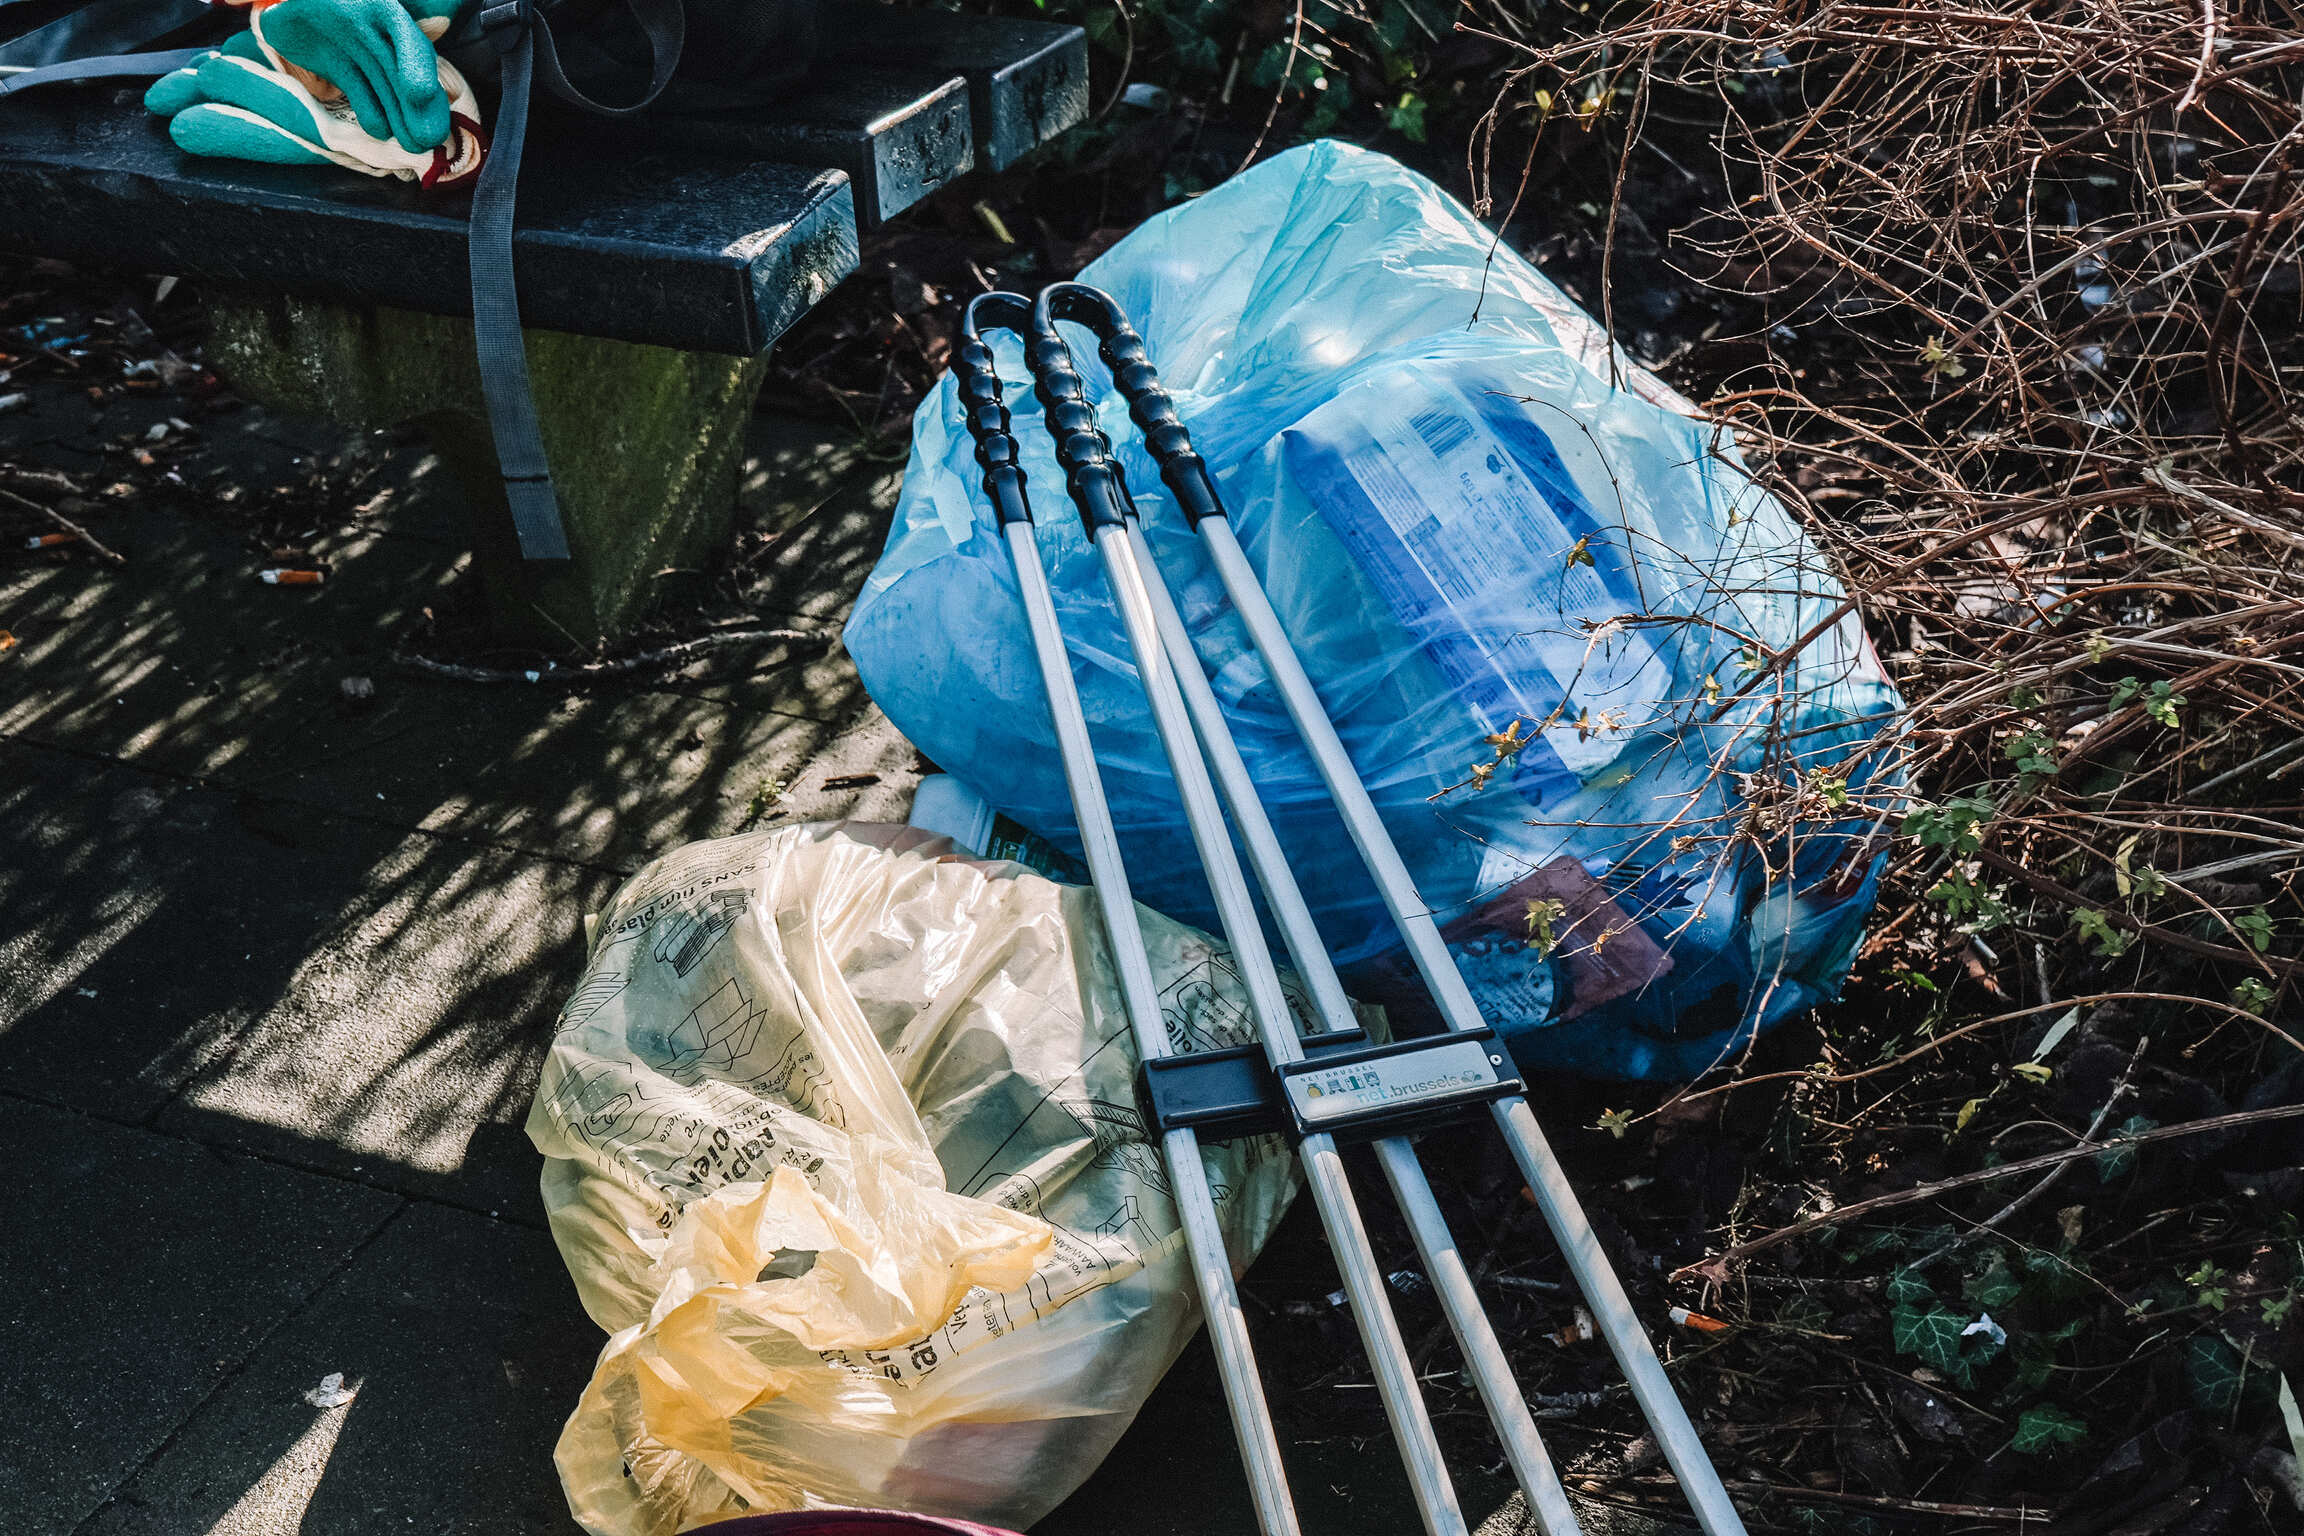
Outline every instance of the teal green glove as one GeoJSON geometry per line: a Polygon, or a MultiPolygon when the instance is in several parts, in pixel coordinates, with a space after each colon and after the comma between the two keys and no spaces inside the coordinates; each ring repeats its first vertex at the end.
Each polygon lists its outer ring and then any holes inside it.
{"type": "Polygon", "coordinates": [[[449,65],[437,65],[452,124],[448,140],[431,150],[411,153],[394,140],[365,133],[346,103],[323,104],[301,80],[272,64],[252,35],[242,34],[155,83],[144,97],[148,109],[168,117],[171,137],[187,153],[281,164],[330,164],[376,176],[392,176],[433,186],[464,180],[476,174],[485,156],[476,103],[461,77],[449,65]]]}
{"type": "Polygon", "coordinates": [[[280,59],[318,76],[341,91],[360,127],[371,137],[393,139],[410,152],[428,151],[446,142],[450,132],[450,104],[439,78],[439,59],[421,20],[433,19],[443,28],[457,5],[445,0],[327,0],[282,0],[253,14],[252,27],[259,42],[280,59]]]}

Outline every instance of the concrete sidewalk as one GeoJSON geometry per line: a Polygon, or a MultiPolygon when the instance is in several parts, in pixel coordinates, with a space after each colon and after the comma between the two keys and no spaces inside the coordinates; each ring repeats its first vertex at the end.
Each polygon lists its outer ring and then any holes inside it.
{"type": "MultiPolygon", "coordinates": [[[[0,832],[0,1369],[0,1530],[25,1536],[572,1535],[550,1453],[600,1346],[546,1234],[523,1117],[557,1009],[580,964],[582,916],[654,854],[764,818],[904,817],[917,756],[871,705],[836,645],[731,646],[676,671],[590,691],[438,681],[393,662],[391,651],[459,597],[462,504],[413,439],[381,442],[384,495],[318,522],[309,546],[332,567],[321,588],[267,588],[247,527],[134,497],[106,507],[96,528],[129,562],[19,555],[0,577],[0,832]],[[332,1407],[307,1396],[338,1374],[357,1395],[332,1407]]],[[[765,623],[834,633],[883,540],[897,477],[816,430],[760,420],[741,534],[768,549],[744,597],[765,623]]],[[[1253,1526],[1211,1362],[1196,1344],[1116,1452],[1040,1536],[1248,1536],[1253,1526]]],[[[1417,1526],[1381,1431],[1316,1419],[1290,1452],[1307,1529],[1393,1533],[1417,1526]]],[[[13,456],[99,471],[171,409],[165,401],[115,400],[93,421],[77,390],[52,389],[10,423],[13,456]]],[[[348,438],[247,410],[202,418],[206,455],[236,484],[291,482],[348,438]]],[[[1310,1261],[1304,1294],[1333,1286],[1310,1224],[1291,1221],[1258,1274],[1310,1261]]],[[[1462,1467],[1458,1484],[1475,1517],[1504,1499],[1500,1467],[1462,1467]]]]}
{"type": "MultiPolygon", "coordinates": [[[[647,857],[758,817],[903,816],[916,756],[868,703],[836,647],[731,648],[684,670],[596,692],[438,682],[393,665],[387,654],[452,583],[462,559],[458,498],[410,442],[390,449],[387,511],[310,541],[332,574],[318,590],[262,587],[244,536],[194,517],[127,504],[96,525],[129,563],[30,557],[0,575],[0,619],[17,642],[0,661],[0,1163],[0,1528],[12,1533],[571,1532],[549,1452],[600,1345],[546,1235],[522,1119],[555,1011],[581,960],[581,918],[647,857]],[[332,1372],[359,1389],[347,1405],[317,1408],[304,1397],[332,1372]],[[360,709],[342,691],[353,676],[375,688],[360,709]]],[[[883,538],[895,477],[811,433],[763,421],[747,513],[753,532],[780,536],[756,602],[770,623],[832,632],[883,538]]],[[[249,411],[203,423],[242,481],[294,476],[341,437],[249,411]]],[[[135,400],[114,404],[96,435],[77,396],[57,391],[10,438],[64,469],[98,468],[89,445],[146,429],[135,400]]]]}

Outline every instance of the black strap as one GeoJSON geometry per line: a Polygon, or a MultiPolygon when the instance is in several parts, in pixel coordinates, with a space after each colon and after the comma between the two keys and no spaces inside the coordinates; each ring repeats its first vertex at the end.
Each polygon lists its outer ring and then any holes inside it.
{"type": "Polygon", "coordinates": [[[652,72],[649,90],[632,105],[612,106],[596,102],[570,83],[561,68],[549,26],[533,0],[502,0],[481,10],[476,24],[502,50],[501,99],[488,160],[483,166],[472,203],[468,239],[475,338],[483,396],[509,508],[524,559],[563,560],[571,557],[542,440],[524,351],[513,262],[516,186],[534,80],[540,74],[548,90],[579,107],[606,116],[627,116],[648,106],[664,89],[678,63],[686,21],[680,0],[627,0],[651,43],[652,72]]]}
{"type": "Polygon", "coordinates": [[[111,78],[154,78],[168,74],[215,50],[211,48],[187,48],[173,50],[94,56],[40,66],[0,75],[0,97],[35,86],[111,78]]]}
{"type": "Polygon", "coordinates": [[[518,27],[533,33],[535,45],[535,74],[554,95],[585,112],[612,117],[632,116],[652,104],[667,87],[680,61],[684,47],[686,14],[683,0],[625,0],[647,41],[651,56],[651,76],[648,88],[638,100],[621,106],[599,102],[571,82],[563,71],[546,13],[534,0],[494,0],[479,11],[475,21],[482,34],[492,34],[507,26],[518,27]]]}

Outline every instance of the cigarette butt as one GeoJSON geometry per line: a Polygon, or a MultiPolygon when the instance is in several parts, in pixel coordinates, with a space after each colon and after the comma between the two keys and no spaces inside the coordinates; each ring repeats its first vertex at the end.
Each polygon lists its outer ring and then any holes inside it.
{"type": "Polygon", "coordinates": [[[69,545],[79,541],[79,536],[69,532],[53,532],[45,534],[36,535],[27,539],[26,548],[34,550],[52,548],[69,545]]]}
{"type": "Polygon", "coordinates": [[[1593,1318],[1587,1309],[1580,1306],[1576,1308],[1574,1323],[1548,1336],[1558,1345],[1565,1347],[1588,1341],[1596,1337],[1596,1329],[1593,1318]]]}
{"type": "Polygon", "coordinates": [[[323,572],[317,570],[276,568],[264,570],[258,573],[260,580],[266,584],[278,586],[314,586],[322,584],[325,578],[323,572]]]}
{"type": "Polygon", "coordinates": [[[1668,1318],[1672,1323],[1699,1331],[1716,1333],[1730,1330],[1733,1325],[1727,1321],[1692,1311],[1683,1307],[1674,1306],[1668,1310],[1668,1318]]]}

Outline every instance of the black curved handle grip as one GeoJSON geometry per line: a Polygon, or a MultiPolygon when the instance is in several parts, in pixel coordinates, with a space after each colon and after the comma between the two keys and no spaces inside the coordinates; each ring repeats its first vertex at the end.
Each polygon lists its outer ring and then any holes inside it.
{"type": "Polygon", "coordinates": [[[1144,435],[1147,449],[1189,524],[1196,527],[1203,518],[1226,516],[1207,464],[1192,446],[1190,436],[1148,355],[1146,344],[1115,300],[1105,292],[1086,284],[1064,283],[1045,290],[1035,310],[1035,324],[1041,314],[1082,324],[1099,337],[1099,354],[1113,376],[1115,386],[1129,403],[1131,418],[1144,435]]]}
{"type": "Polygon", "coordinates": [[[1055,443],[1058,461],[1066,471],[1069,492],[1090,531],[1119,526],[1134,509],[1109,439],[1100,429],[1069,347],[1041,307],[1035,310],[1027,351],[1044,417],[1055,443]]]}
{"type": "Polygon", "coordinates": [[[970,303],[963,320],[962,341],[955,354],[956,386],[975,445],[975,459],[984,471],[983,484],[1000,526],[1032,520],[1020,455],[992,350],[980,334],[983,324],[1025,335],[1031,307],[1020,294],[994,292],[982,295],[970,303]]]}

